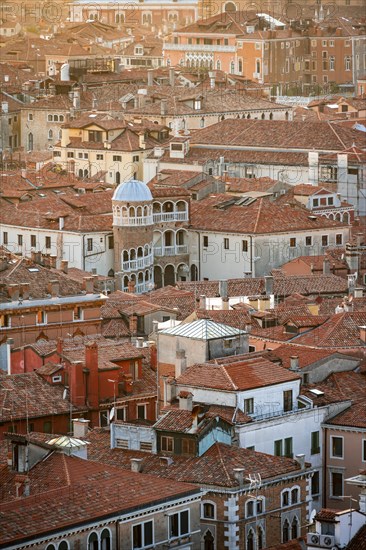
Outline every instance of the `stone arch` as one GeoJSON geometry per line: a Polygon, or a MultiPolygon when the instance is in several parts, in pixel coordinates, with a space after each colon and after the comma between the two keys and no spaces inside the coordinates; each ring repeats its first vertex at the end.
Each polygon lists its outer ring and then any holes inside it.
{"type": "Polygon", "coordinates": [[[155,266],[154,267],[154,280],[157,288],[161,288],[163,285],[163,271],[161,267],[157,265],[155,266]]]}
{"type": "Polygon", "coordinates": [[[214,536],[213,535],[209,529],[205,532],[203,539],[203,549],[206,550],[215,550],[214,536]]]}
{"type": "Polygon", "coordinates": [[[191,281],[197,281],[198,279],[198,269],[196,265],[195,264],[191,264],[190,272],[191,274],[191,281]]]}
{"type": "Polygon", "coordinates": [[[174,265],[170,264],[167,264],[164,270],[164,286],[166,286],[170,285],[174,286],[176,282],[176,278],[174,265]]]}
{"type": "Polygon", "coordinates": [[[237,10],[236,5],[232,2],[230,1],[225,4],[224,9],[225,12],[236,12],[237,10]]]}

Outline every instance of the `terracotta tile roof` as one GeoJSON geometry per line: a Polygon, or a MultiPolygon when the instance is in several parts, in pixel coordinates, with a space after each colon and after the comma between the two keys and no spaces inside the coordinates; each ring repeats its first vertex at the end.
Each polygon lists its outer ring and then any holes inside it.
{"type": "Polygon", "coordinates": [[[196,312],[198,320],[204,318],[213,320],[214,322],[226,324],[226,325],[244,330],[245,330],[247,324],[252,322],[251,316],[245,311],[239,309],[231,310],[200,310],[200,309],[196,312]]]}
{"type": "Polygon", "coordinates": [[[363,525],[349,543],[347,547],[347,550],[366,550],[366,525],[363,525]]]}
{"type": "Polygon", "coordinates": [[[322,521],[330,521],[332,522],[336,520],[338,511],[336,510],[322,508],[317,514],[316,513],[315,520],[322,521]]]}
{"type": "Polygon", "coordinates": [[[271,202],[261,197],[248,205],[228,204],[229,196],[217,194],[191,203],[191,228],[217,232],[240,232],[254,234],[280,233],[292,231],[314,230],[337,227],[344,227],[343,223],[330,220],[324,217],[310,217],[308,209],[293,207],[286,205],[279,205],[275,202],[271,202]]]}
{"type": "Polygon", "coordinates": [[[337,353],[337,351],[332,349],[328,350],[300,346],[289,344],[283,344],[271,352],[271,356],[274,358],[279,358],[283,367],[288,368],[291,366],[290,359],[293,356],[298,356],[299,360],[299,368],[301,369],[309,366],[317,362],[330,357],[337,353]]]}
{"type": "Polygon", "coordinates": [[[186,386],[210,388],[219,390],[234,391],[242,391],[279,384],[284,382],[298,380],[299,376],[272,363],[266,359],[261,357],[252,359],[244,356],[237,356],[237,358],[228,358],[219,360],[215,363],[196,364],[189,367],[177,380],[178,386],[186,386]]]}
{"type": "Polygon", "coordinates": [[[193,427],[193,416],[191,411],[178,409],[169,409],[154,425],[154,429],[159,431],[180,432],[194,434],[198,434],[207,428],[212,421],[212,416],[202,413],[202,418],[198,417],[198,423],[197,427],[193,427]]]}
{"type": "Polygon", "coordinates": [[[360,331],[359,326],[366,325],[366,311],[358,311],[360,312],[334,314],[324,323],[310,332],[298,336],[294,339],[294,343],[310,346],[330,348],[347,348],[362,347],[366,344],[360,340],[360,331]]]}
{"type": "Polygon", "coordinates": [[[102,322],[102,331],[101,329],[102,335],[106,338],[113,338],[130,337],[131,335],[130,331],[124,319],[121,318],[117,319],[112,319],[102,322]]]}
{"type": "Polygon", "coordinates": [[[145,452],[109,448],[109,442],[108,433],[89,433],[88,440],[90,444],[88,448],[88,453],[91,460],[99,460],[108,464],[112,464],[125,469],[131,469],[130,458],[142,458],[142,473],[151,474],[168,479],[193,483],[200,486],[209,486],[233,488],[238,488],[238,482],[234,475],[234,468],[243,467],[247,476],[256,472],[261,474],[262,479],[269,479],[286,474],[295,473],[301,468],[295,460],[282,457],[277,457],[237,447],[216,443],[200,457],[186,457],[174,455],[172,463],[168,466],[161,464],[160,455],[149,454],[145,452]]]}
{"type": "MultiPolygon", "coordinates": [[[[36,372],[32,372],[22,374],[8,375],[0,378],[0,422],[7,422],[24,418],[35,418],[53,415],[64,415],[70,413],[70,404],[68,400],[63,398],[63,387],[50,385],[36,372]]],[[[73,407],[74,410],[82,410],[77,407],[73,407]]]]}
{"type": "MultiPolygon", "coordinates": [[[[31,539],[36,536],[44,535],[57,529],[64,529],[140,509],[172,499],[197,494],[197,488],[188,484],[171,482],[151,476],[125,471],[112,467],[58,453],[52,453],[47,460],[40,462],[29,471],[28,476],[30,480],[31,496],[11,501],[9,496],[0,504],[0,528],[2,532],[2,544],[6,545],[24,539],[31,539]]],[[[15,473],[9,473],[8,467],[3,467],[0,476],[6,478],[6,493],[15,495],[15,473]]]]}
{"type": "MultiPolygon", "coordinates": [[[[340,277],[333,275],[323,275],[315,276],[311,275],[303,276],[287,276],[283,274],[280,276],[276,274],[273,281],[274,285],[273,291],[275,295],[282,298],[291,296],[296,293],[301,295],[301,302],[308,301],[304,296],[324,294],[339,294],[343,296],[348,292],[348,284],[346,280],[340,277]]],[[[265,287],[264,278],[244,278],[240,279],[228,279],[228,296],[232,297],[237,296],[260,296],[265,294],[265,287]]],[[[177,284],[179,289],[195,292],[197,296],[204,295],[208,297],[212,297],[219,296],[219,281],[198,281],[196,282],[178,282],[177,284]]]]}
{"type": "Polygon", "coordinates": [[[366,402],[360,401],[362,402],[353,403],[350,408],[327,421],[327,424],[335,425],[340,426],[348,426],[362,428],[366,429],[366,402]]]}
{"type": "Polygon", "coordinates": [[[308,122],[257,120],[228,119],[195,132],[191,140],[192,144],[232,146],[245,147],[268,147],[272,149],[279,148],[294,150],[298,149],[310,151],[315,150],[321,151],[338,152],[355,145],[363,149],[363,137],[359,132],[327,122],[308,122]]]}
{"type": "Polygon", "coordinates": [[[306,550],[307,547],[304,539],[302,538],[296,538],[298,539],[293,539],[285,543],[281,543],[273,546],[267,547],[267,550],[306,550]]]}

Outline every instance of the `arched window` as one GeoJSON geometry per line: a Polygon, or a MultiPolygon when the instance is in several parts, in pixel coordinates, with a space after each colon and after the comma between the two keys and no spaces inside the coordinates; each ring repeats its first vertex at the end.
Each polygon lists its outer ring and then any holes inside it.
{"type": "Polygon", "coordinates": [[[54,115],[54,121],[57,121],[57,123],[59,119],[58,115],[54,115]]]}
{"type": "Polygon", "coordinates": [[[204,128],[205,122],[205,120],[203,116],[200,120],[200,128],[204,128]]]}
{"type": "Polygon", "coordinates": [[[262,550],[262,549],[264,546],[264,534],[263,530],[261,526],[259,526],[257,532],[257,550],[262,550]]]}
{"type": "Polygon", "coordinates": [[[28,151],[33,151],[34,143],[33,138],[33,134],[31,131],[28,135],[28,151]]]}
{"type": "Polygon", "coordinates": [[[286,110],[285,115],[285,119],[288,120],[289,120],[289,114],[286,110]]]}
{"type": "Polygon", "coordinates": [[[82,178],[83,178],[83,170],[81,169],[79,169],[78,174],[79,177],[82,178]]]}
{"type": "Polygon", "coordinates": [[[59,129],[58,135],[58,139],[60,139],[61,141],[62,137],[62,129],[59,129]]]}
{"type": "Polygon", "coordinates": [[[235,70],[235,63],[233,60],[230,64],[230,73],[233,74],[234,74],[235,70]]]}
{"type": "Polygon", "coordinates": [[[295,504],[298,503],[299,499],[299,489],[296,487],[291,490],[291,504],[295,504]]]}
{"type": "Polygon", "coordinates": [[[49,129],[48,134],[48,138],[49,140],[53,139],[53,133],[52,129],[49,129]]]}
{"type": "Polygon", "coordinates": [[[234,3],[232,2],[227,2],[225,5],[225,12],[234,12],[236,11],[236,7],[234,3]]]}
{"type": "Polygon", "coordinates": [[[217,60],[216,64],[216,68],[217,70],[221,70],[221,61],[219,60],[217,60]]]}
{"type": "Polygon", "coordinates": [[[265,113],[262,113],[261,118],[263,121],[265,118],[265,113]]]}
{"type": "Polygon", "coordinates": [[[282,529],[282,542],[284,543],[289,541],[289,536],[290,528],[289,521],[286,519],[283,524],[282,529]]]}
{"type": "Polygon", "coordinates": [[[111,550],[111,535],[109,529],[104,529],[101,534],[101,550],[111,550]]]}
{"type": "Polygon", "coordinates": [[[284,508],[284,506],[289,506],[290,502],[290,491],[288,490],[284,490],[281,495],[281,504],[284,508]]]}
{"type": "Polygon", "coordinates": [[[272,120],[273,120],[273,113],[271,112],[269,116],[269,119],[272,120]]]}
{"type": "Polygon", "coordinates": [[[291,530],[291,537],[292,539],[296,539],[298,536],[298,525],[299,523],[297,517],[295,516],[292,521],[291,530]]]}
{"type": "Polygon", "coordinates": [[[88,545],[87,549],[90,550],[98,550],[99,546],[98,536],[97,533],[93,532],[89,535],[88,541],[88,545]]]}
{"type": "Polygon", "coordinates": [[[59,119],[60,122],[64,122],[64,117],[65,116],[61,115],[60,114],[59,119]]]}
{"type": "Polygon", "coordinates": [[[214,550],[214,538],[210,530],[209,530],[205,533],[204,538],[204,550],[214,550]]]}
{"type": "Polygon", "coordinates": [[[254,550],[254,534],[252,529],[250,529],[248,533],[247,538],[246,550],[254,550]]]}
{"type": "Polygon", "coordinates": [[[243,69],[243,63],[242,59],[239,59],[238,62],[238,72],[241,73],[242,73],[243,69]]]}
{"type": "Polygon", "coordinates": [[[49,544],[46,548],[46,550],[56,550],[56,546],[53,544],[49,544]]]}
{"type": "Polygon", "coordinates": [[[121,178],[120,173],[118,170],[116,173],[116,184],[119,185],[121,181],[121,178]]]}
{"type": "Polygon", "coordinates": [[[67,541],[61,541],[58,546],[58,550],[69,550],[69,545],[67,541]]]}
{"type": "Polygon", "coordinates": [[[53,118],[51,114],[49,114],[47,118],[48,121],[51,122],[53,118]]]}
{"type": "Polygon", "coordinates": [[[215,506],[213,503],[209,502],[203,502],[202,505],[202,516],[203,518],[214,519],[215,517],[215,506]]]}
{"type": "Polygon", "coordinates": [[[252,500],[250,500],[246,502],[246,517],[252,517],[254,514],[254,501],[252,500]]]}
{"type": "Polygon", "coordinates": [[[84,177],[87,178],[88,178],[88,176],[89,174],[87,169],[84,169],[84,177]]]}

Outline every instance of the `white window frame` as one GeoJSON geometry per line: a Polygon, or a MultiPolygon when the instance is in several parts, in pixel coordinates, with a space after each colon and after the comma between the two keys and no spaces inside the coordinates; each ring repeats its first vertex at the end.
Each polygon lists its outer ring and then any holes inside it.
{"type": "Polygon", "coordinates": [[[147,404],[149,403],[137,403],[136,406],[136,418],[139,419],[138,414],[138,407],[144,407],[144,416],[143,420],[146,420],[147,414],[147,404]]]}
{"type": "Polygon", "coordinates": [[[335,499],[342,499],[343,501],[344,489],[344,473],[343,469],[341,472],[338,468],[331,468],[329,471],[329,484],[330,492],[329,494],[330,498],[335,499]],[[332,474],[341,474],[342,476],[342,495],[334,495],[333,492],[332,474]]]}
{"type": "Polygon", "coordinates": [[[335,459],[344,460],[344,436],[332,435],[330,437],[330,458],[335,459]],[[342,456],[337,456],[333,455],[333,440],[334,438],[341,439],[342,441],[342,456]]]}
{"type": "Polygon", "coordinates": [[[201,504],[201,519],[210,520],[215,520],[216,518],[216,503],[212,501],[208,500],[204,500],[201,504]],[[205,504],[209,504],[213,506],[214,512],[213,517],[205,516],[204,511],[204,506],[205,504]]]}
{"type": "Polygon", "coordinates": [[[155,536],[154,523],[154,519],[152,519],[145,521],[136,523],[132,525],[131,526],[131,548],[134,550],[138,550],[148,548],[153,548],[155,545],[155,536]],[[144,537],[145,539],[144,529],[142,529],[142,532],[143,546],[138,547],[134,547],[133,544],[133,528],[140,525],[141,526],[145,525],[147,523],[152,523],[152,544],[145,545],[145,542],[144,537]]]}
{"type": "Polygon", "coordinates": [[[174,540],[176,540],[182,537],[187,536],[190,534],[190,527],[191,523],[190,518],[190,509],[188,508],[169,514],[168,515],[168,537],[169,541],[174,540]],[[178,528],[179,533],[178,536],[170,536],[170,518],[175,515],[179,515],[178,528]],[[188,512],[188,532],[186,533],[182,533],[181,530],[181,514],[185,512],[188,512]]]}
{"type": "Polygon", "coordinates": [[[366,439],[362,439],[361,454],[362,462],[366,462],[366,439]]]}

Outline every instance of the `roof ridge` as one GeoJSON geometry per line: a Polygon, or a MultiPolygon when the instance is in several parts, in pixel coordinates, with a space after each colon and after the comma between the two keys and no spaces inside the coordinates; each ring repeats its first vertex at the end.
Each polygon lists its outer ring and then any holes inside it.
{"type": "Polygon", "coordinates": [[[263,198],[259,199],[259,205],[256,219],[255,224],[253,231],[253,233],[255,233],[259,224],[259,220],[263,203],[263,198]]]}
{"type": "Polygon", "coordinates": [[[69,486],[71,486],[71,481],[70,474],[67,463],[66,456],[63,452],[61,456],[61,457],[63,464],[64,471],[66,476],[67,484],[69,486]]]}
{"type": "Polygon", "coordinates": [[[333,132],[336,137],[341,143],[344,148],[347,149],[346,145],[335,130],[332,125],[330,121],[327,121],[328,126],[331,128],[333,132]]]}
{"type": "Polygon", "coordinates": [[[230,382],[233,388],[233,389],[237,390],[238,388],[234,382],[233,381],[226,369],[226,365],[220,365],[223,370],[225,375],[230,382]]]}
{"type": "Polygon", "coordinates": [[[219,459],[226,474],[228,480],[231,481],[231,478],[225,464],[225,462],[222,456],[221,452],[221,448],[219,444],[217,442],[216,445],[219,456],[219,459]]]}

